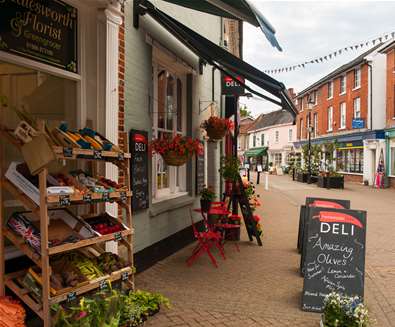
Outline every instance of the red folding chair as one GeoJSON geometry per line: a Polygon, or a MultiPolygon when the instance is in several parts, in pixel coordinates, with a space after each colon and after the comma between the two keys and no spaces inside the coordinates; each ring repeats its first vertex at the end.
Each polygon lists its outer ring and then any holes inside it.
{"type": "Polygon", "coordinates": [[[202,232],[198,231],[195,224],[193,220],[192,212],[190,211],[191,220],[194,236],[198,243],[192,252],[192,255],[188,258],[186,262],[188,266],[191,266],[199,257],[205,253],[208,255],[213,265],[218,268],[217,262],[215,258],[212,254],[210,250],[213,246],[217,247],[221,255],[224,260],[226,259],[224,253],[221,243],[221,235],[219,232],[215,232],[211,230],[206,231],[202,232]]]}

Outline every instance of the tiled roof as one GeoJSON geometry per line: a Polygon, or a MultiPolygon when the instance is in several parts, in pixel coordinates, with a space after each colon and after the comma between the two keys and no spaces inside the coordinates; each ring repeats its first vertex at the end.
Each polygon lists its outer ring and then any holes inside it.
{"type": "Polygon", "coordinates": [[[287,111],[283,110],[278,110],[265,114],[261,114],[250,127],[248,131],[251,131],[266,128],[266,127],[278,125],[290,123],[291,125],[293,122],[293,118],[291,114],[287,111]]]}
{"type": "Polygon", "coordinates": [[[349,62],[341,66],[325,76],[316,82],[306,88],[302,91],[298,93],[297,97],[303,96],[304,95],[310,91],[315,89],[321,85],[325,83],[330,81],[333,78],[342,73],[347,71],[357,65],[361,63],[366,61],[365,57],[374,51],[378,48],[384,44],[380,43],[379,44],[368,50],[349,62]]]}

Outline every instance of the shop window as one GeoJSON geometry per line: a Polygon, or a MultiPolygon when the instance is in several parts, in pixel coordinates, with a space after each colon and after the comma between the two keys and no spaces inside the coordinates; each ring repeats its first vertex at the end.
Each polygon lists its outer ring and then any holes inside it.
{"type": "Polygon", "coordinates": [[[340,75],[340,95],[345,94],[346,92],[346,75],[342,75],[341,77],[340,75]]]}
{"type": "MultiPolygon", "coordinates": [[[[7,99],[9,108],[13,108],[22,109],[36,119],[40,119],[44,120],[50,129],[59,126],[61,122],[66,121],[71,129],[76,128],[77,116],[77,82],[45,73],[29,68],[0,61],[0,95],[5,96],[7,99]]],[[[2,159],[4,167],[8,167],[11,161],[23,161],[20,152],[14,147],[6,146],[5,155],[2,159]]],[[[5,111],[3,118],[3,124],[9,128],[14,128],[21,121],[13,110],[10,109],[5,111]]]]}
{"type": "MultiPolygon", "coordinates": [[[[157,93],[157,101],[154,101],[153,126],[153,138],[170,138],[178,134],[183,136],[184,132],[184,108],[183,103],[184,99],[183,92],[183,81],[181,77],[177,76],[161,66],[158,66],[157,73],[156,87],[157,93]]],[[[185,192],[186,186],[185,180],[186,172],[185,166],[177,167],[168,167],[160,155],[154,155],[153,160],[154,180],[153,178],[154,199],[159,200],[175,193],[185,192]]]]}
{"type": "Polygon", "coordinates": [[[340,105],[340,129],[345,129],[346,127],[346,103],[344,102],[343,101],[340,105]]]}
{"type": "Polygon", "coordinates": [[[363,149],[359,148],[355,148],[351,149],[337,149],[337,156],[336,167],[339,172],[352,173],[363,173],[363,149]]]}
{"type": "Polygon", "coordinates": [[[390,170],[390,174],[393,176],[395,176],[395,147],[392,147],[391,150],[391,157],[390,170]]]}
{"type": "Polygon", "coordinates": [[[274,164],[276,167],[280,167],[282,164],[282,154],[280,153],[275,153],[274,156],[274,164]]]}
{"type": "Polygon", "coordinates": [[[354,71],[354,89],[357,88],[359,88],[361,84],[361,69],[359,68],[355,68],[354,71]]]}

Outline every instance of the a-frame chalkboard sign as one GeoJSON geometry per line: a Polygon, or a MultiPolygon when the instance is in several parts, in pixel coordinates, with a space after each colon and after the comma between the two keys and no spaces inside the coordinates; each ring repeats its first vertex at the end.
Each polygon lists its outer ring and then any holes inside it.
{"type": "MultiPolygon", "coordinates": [[[[240,174],[238,180],[239,187],[238,191],[233,187],[228,207],[230,208],[233,204],[239,205],[241,210],[248,236],[250,241],[253,241],[254,236],[259,246],[262,246],[262,242],[260,236],[260,234],[257,228],[257,223],[254,219],[252,210],[250,205],[249,200],[246,194],[244,186],[240,174]]],[[[226,199],[226,194],[225,197],[226,199]]]]}

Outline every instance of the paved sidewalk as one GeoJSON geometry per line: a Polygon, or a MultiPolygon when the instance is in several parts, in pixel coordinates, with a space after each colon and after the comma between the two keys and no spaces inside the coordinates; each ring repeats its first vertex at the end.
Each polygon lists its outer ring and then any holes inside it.
{"type": "Polygon", "coordinates": [[[263,185],[257,186],[263,203],[259,213],[263,218],[264,235],[262,248],[245,240],[247,239],[244,232],[238,253],[230,243],[226,247],[226,262],[219,258],[219,268],[215,269],[206,257],[202,257],[189,269],[184,262],[192,251],[193,245],[187,247],[137,276],[136,283],[138,288],[161,292],[169,298],[173,304],[172,310],[164,310],[148,322],[147,326],[233,326],[237,327],[252,326],[283,326],[308,327],[319,326],[319,315],[300,311],[300,302],[303,280],[298,274],[299,256],[295,248],[298,227],[299,205],[304,202],[306,196],[317,196],[350,199],[353,208],[368,210],[368,223],[366,287],[366,301],[379,327],[395,326],[395,225],[392,212],[395,207],[395,190],[376,190],[355,184],[348,184],[344,191],[319,189],[315,186],[292,182],[288,176],[270,176],[270,191],[263,191],[263,185]]]}

